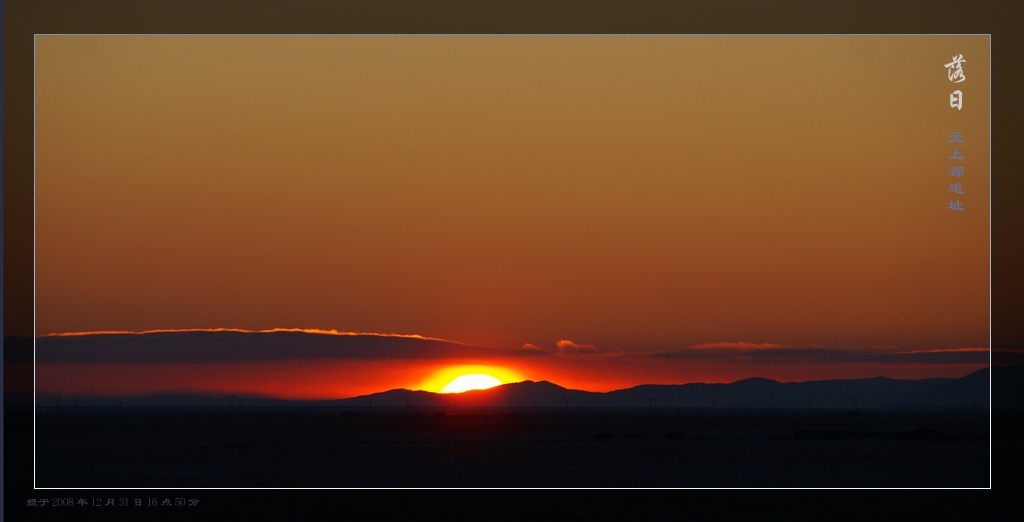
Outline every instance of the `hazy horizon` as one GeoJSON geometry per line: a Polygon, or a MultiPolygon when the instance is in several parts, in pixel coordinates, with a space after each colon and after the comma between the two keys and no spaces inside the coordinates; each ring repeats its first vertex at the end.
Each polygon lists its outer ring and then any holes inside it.
{"type": "Polygon", "coordinates": [[[137,333],[104,333],[43,336],[36,339],[37,392],[69,395],[139,395],[183,392],[260,394],[275,398],[324,399],[352,397],[396,389],[437,391],[460,374],[479,373],[493,375],[503,383],[544,380],[571,389],[606,392],[648,384],[729,383],[751,378],[763,378],[785,383],[882,377],[893,379],[958,378],[988,366],[988,349],[908,352],[886,347],[870,351],[788,347],[736,346],[729,348],[685,347],[672,350],[587,352],[563,346],[506,348],[485,347],[417,336],[285,329],[262,332],[222,329],[137,333]],[[805,377],[807,367],[818,368],[815,377],[805,377]]]}

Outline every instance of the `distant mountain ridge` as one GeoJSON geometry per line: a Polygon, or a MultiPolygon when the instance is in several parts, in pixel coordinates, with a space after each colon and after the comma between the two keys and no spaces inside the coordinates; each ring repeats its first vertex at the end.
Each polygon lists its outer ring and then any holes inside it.
{"type": "Polygon", "coordinates": [[[808,408],[831,408],[851,409],[866,408],[935,407],[989,408],[989,369],[984,369],[958,379],[895,380],[882,377],[866,379],[816,381],[784,383],[762,378],[751,378],[727,384],[696,383],[676,385],[641,385],[626,389],[607,392],[595,392],[567,389],[547,381],[512,383],[489,389],[471,391],[460,394],[438,394],[397,390],[336,401],[345,405],[356,406],[372,403],[380,407],[433,407],[440,408],[491,407],[642,408],[808,408]]]}
{"type": "MultiPolygon", "coordinates": [[[[786,383],[755,377],[727,384],[644,385],[603,393],[567,389],[547,381],[510,384],[491,390],[452,395],[395,390],[365,396],[327,401],[295,401],[251,396],[193,393],[163,394],[141,397],[102,398],[35,396],[35,404],[45,407],[66,407],[76,401],[81,405],[219,407],[335,405],[340,408],[396,408],[445,410],[469,407],[505,408],[525,407],[536,408],[835,408],[846,409],[920,407],[988,408],[992,396],[995,409],[1024,409],[1024,364],[1006,367],[996,366],[956,379],[903,380],[883,378],[786,383]]],[[[301,331],[253,332],[226,331],[200,332],[184,331],[135,335],[104,334],[60,337],[4,338],[5,376],[5,394],[14,404],[33,405],[31,365],[106,363],[196,363],[269,362],[299,360],[467,360],[478,356],[543,357],[541,351],[487,348],[440,340],[387,334],[323,335],[301,331]]]]}
{"type": "Polygon", "coordinates": [[[988,409],[990,372],[1005,378],[1004,384],[1016,383],[1018,389],[1024,375],[1024,364],[1011,367],[986,368],[957,379],[939,378],[916,380],[899,380],[882,377],[863,379],[814,381],[782,383],[764,378],[751,378],[726,384],[639,385],[631,388],[607,392],[592,392],[565,388],[547,381],[526,381],[458,394],[446,394],[398,389],[345,399],[312,401],[297,401],[245,395],[181,394],[163,394],[144,397],[109,398],[75,398],[39,395],[36,403],[43,408],[86,406],[125,407],[223,407],[233,408],[325,406],[355,411],[376,410],[455,411],[471,409],[566,408],[681,408],[742,409],[799,408],[852,410],[886,408],[923,408],[988,409]]]}

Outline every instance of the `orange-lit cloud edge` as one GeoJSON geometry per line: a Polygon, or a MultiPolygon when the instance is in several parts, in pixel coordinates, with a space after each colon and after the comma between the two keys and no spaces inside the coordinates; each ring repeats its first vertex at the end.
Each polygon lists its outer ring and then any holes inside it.
{"type": "Polygon", "coordinates": [[[341,331],[334,329],[300,328],[276,328],[259,330],[236,328],[183,328],[181,329],[153,329],[137,331],[125,330],[102,330],[92,331],[58,332],[41,335],[36,337],[67,337],[97,335],[142,335],[158,333],[218,332],[253,333],[270,333],[285,332],[345,336],[371,336],[407,338],[440,341],[465,345],[465,343],[440,338],[424,336],[416,334],[406,334],[371,332],[349,331],[341,331]]]}

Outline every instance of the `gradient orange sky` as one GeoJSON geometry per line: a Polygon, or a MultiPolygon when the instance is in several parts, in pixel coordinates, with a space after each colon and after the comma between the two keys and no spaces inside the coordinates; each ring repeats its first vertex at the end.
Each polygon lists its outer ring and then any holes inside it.
{"type": "MultiPolygon", "coordinates": [[[[218,36],[38,36],[36,40],[36,333],[224,327],[250,329],[293,327],[423,335],[488,347],[553,349],[561,342],[639,353],[738,342],[867,350],[880,346],[917,350],[989,347],[989,37],[454,36],[218,36]],[[953,85],[943,65],[962,52],[966,81],[953,85]],[[949,183],[962,182],[964,212],[947,211],[949,183]],[[962,133],[964,161],[951,161],[953,131],[962,133]],[[948,107],[951,90],[964,91],[963,111],[948,107]],[[966,167],[961,179],[947,174],[953,163],[966,167]]],[[[694,368],[649,361],[634,368],[594,356],[532,369],[529,378],[615,383],[693,379],[694,368]]],[[[763,367],[704,368],[703,375],[771,376],[763,367]]],[[[793,366],[777,373],[811,378],[857,371],[793,366]]],[[[947,367],[914,370],[920,376],[949,374],[947,367]]]]}

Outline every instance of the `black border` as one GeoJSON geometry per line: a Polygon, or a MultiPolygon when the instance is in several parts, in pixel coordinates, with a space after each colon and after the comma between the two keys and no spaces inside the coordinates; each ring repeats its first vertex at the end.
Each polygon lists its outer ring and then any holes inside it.
{"type": "MultiPolygon", "coordinates": [[[[615,33],[848,34],[992,34],[992,149],[992,253],[993,347],[1024,349],[1024,277],[1019,269],[1024,252],[1020,240],[1024,162],[1015,152],[1022,141],[1020,79],[1024,45],[1018,26],[1021,19],[1009,2],[842,0],[751,1],[731,0],[668,1],[660,0],[485,1],[471,0],[292,0],[104,0],[85,2],[70,0],[7,0],[4,4],[3,66],[4,80],[3,137],[4,256],[3,313],[5,355],[4,440],[4,514],[19,520],[39,519],[55,513],[66,519],[81,514],[25,508],[25,499],[39,496],[31,490],[31,418],[23,384],[32,380],[25,367],[16,368],[17,350],[32,329],[32,35],[36,33],[134,33],[138,34],[237,33],[420,33],[548,33],[611,34],[615,33]]],[[[481,518],[497,512],[564,518],[623,511],[691,517],[706,509],[717,511],[718,518],[764,516],[774,508],[826,515],[840,508],[846,513],[865,512],[888,499],[904,505],[923,494],[905,491],[848,491],[841,495],[810,491],[766,492],[762,491],[453,491],[197,491],[204,507],[186,512],[166,513],[173,518],[241,517],[246,512],[267,514],[270,509],[351,519],[366,509],[364,516],[441,514],[445,516],[476,513],[481,518]],[[842,504],[820,512],[811,506],[822,500],[840,496],[842,504]],[[482,511],[474,509],[472,500],[495,502],[482,511]]],[[[1019,415],[1007,420],[1007,438],[999,437],[1002,419],[996,418],[993,491],[943,493],[943,503],[931,505],[947,515],[978,513],[958,500],[981,501],[973,507],[982,507],[1010,483],[999,479],[1021,455],[1015,437],[1022,424],[1019,415]]],[[[994,408],[1014,402],[1015,397],[993,397],[994,408]]],[[[903,514],[921,516],[928,506],[917,505],[903,514]]],[[[146,512],[145,518],[159,518],[161,514],[146,512]]],[[[74,496],[93,497],[85,490],[74,496]]]]}

